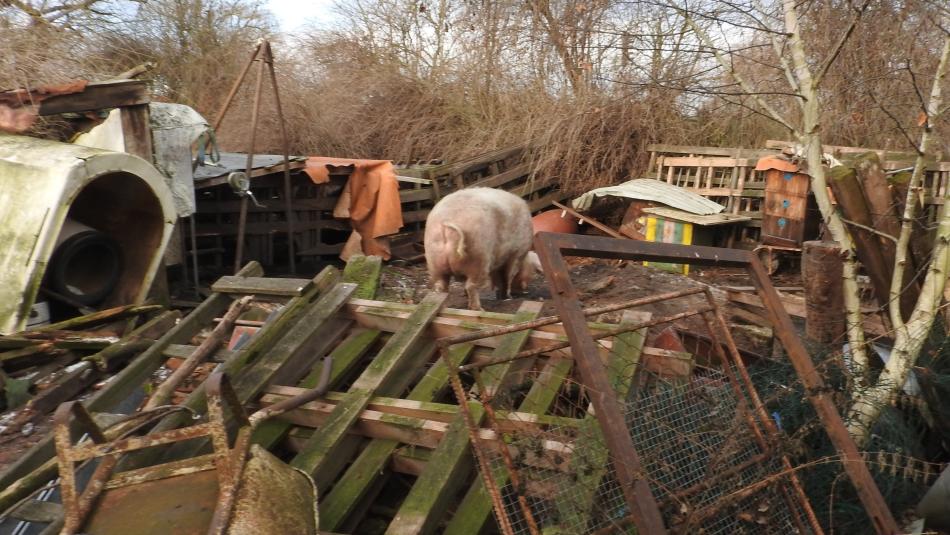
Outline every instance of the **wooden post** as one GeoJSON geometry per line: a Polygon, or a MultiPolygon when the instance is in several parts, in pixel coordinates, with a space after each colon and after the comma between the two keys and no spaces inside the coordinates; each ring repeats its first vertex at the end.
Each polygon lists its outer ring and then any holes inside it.
{"type": "Polygon", "coordinates": [[[829,175],[829,182],[843,216],[847,221],[858,224],[846,224],[854,242],[856,256],[867,272],[873,286],[876,299],[881,306],[887,306],[888,302],[892,270],[887,264],[883,255],[876,235],[866,228],[873,228],[873,221],[855,172],[851,167],[839,166],[832,169],[829,175]]]}
{"type": "MultiPolygon", "coordinates": [[[[893,240],[881,235],[877,236],[883,257],[888,266],[893,270],[896,256],[896,240],[900,233],[900,220],[897,210],[897,205],[892,196],[887,177],[882,169],[878,155],[874,152],[869,152],[856,159],[854,165],[859,180],[862,185],[868,208],[871,216],[873,228],[881,233],[894,238],[893,240]]],[[[908,261],[903,267],[904,272],[903,281],[905,287],[902,291],[900,305],[902,317],[909,318],[916,303],[919,292],[919,284],[914,277],[916,266],[913,255],[909,255],[908,261]]]]}
{"type": "Polygon", "coordinates": [[[846,329],[842,283],[843,261],[840,248],[836,242],[826,241],[808,241],[803,243],[803,250],[801,267],[805,300],[805,334],[809,340],[824,345],[841,343],[845,338],[846,329]]]}

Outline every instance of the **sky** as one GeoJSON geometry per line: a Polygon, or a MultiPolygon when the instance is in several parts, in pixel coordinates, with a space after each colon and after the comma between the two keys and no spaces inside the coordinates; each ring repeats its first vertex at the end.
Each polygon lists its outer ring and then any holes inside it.
{"type": "Polygon", "coordinates": [[[309,0],[305,1],[295,0],[268,0],[267,6],[276,17],[282,31],[287,32],[295,31],[303,25],[324,26],[337,18],[332,9],[334,0],[309,0]]]}

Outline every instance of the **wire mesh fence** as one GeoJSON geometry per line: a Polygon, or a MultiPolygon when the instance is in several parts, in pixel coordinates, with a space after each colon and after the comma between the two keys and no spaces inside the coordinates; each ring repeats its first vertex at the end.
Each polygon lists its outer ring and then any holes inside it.
{"type": "MultiPolygon", "coordinates": [[[[669,379],[641,369],[624,405],[627,426],[636,446],[647,479],[668,526],[687,533],[811,533],[807,504],[795,491],[779,455],[769,448],[751,411],[743,404],[740,392],[724,372],[700,367],[691,379],[669,379]]],[[[614,475],[612,460],[583,387],[570,379],[563,381],[552,404],[553,418],[514,425],[508,420],[501,442],[511,459],[506,462],[501,447],[480,445],[491,467],[492,478],[502,494],[507,519],[514,533],[603,533],[634,532],[623,493],[614,475]],[[512,482],[512,470],[516,473],[517,487],[512,482]]],[[[519,398],[492,399],[501,415],[519,398]]]]}

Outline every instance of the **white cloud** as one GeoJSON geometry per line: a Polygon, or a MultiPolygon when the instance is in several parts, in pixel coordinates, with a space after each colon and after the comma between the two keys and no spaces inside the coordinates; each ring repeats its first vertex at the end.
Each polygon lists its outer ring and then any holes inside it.
{"type": "Polygon", "coordinates": [[[306,27],[326,27],[336,20],[338,16],[333,10],[334,0],[311,0],[307,1],[293,0],[268,0],[266,5],[274,15],[283,32],[291,32],[306,27]]]}

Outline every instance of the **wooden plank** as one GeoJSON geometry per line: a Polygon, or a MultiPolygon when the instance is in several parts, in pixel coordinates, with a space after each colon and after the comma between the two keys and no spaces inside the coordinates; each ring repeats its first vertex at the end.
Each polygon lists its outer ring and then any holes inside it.
{"type": "MultiPolygon", "coordinates": [[[[340,343],[330,354],[332,362],[328,387],[332,388],[336,386],[353,370],[356,365],[383,333],[375,330],[356,330],[350,332],[349,336],[340,343]]],[[[254,431],[251,441],[266,449],[270,449],[280,441],[289,430],[290,426],[288,422],[277,419],[271,419],[260,424],[254,431]]],[[[318,384],[324,362],[314,368],[310,373],[298,383],[297,394],[304,389],[315,388],[318,384]]],[[[267,405],[266,400],[270,399],[266,393],[262,400],[262,405],[267,405]]],[[[291,388],[273,386],[266,391],[272,393],[274,388],[291,388]]]]}
{"type": "MultiPolygon", "coordinates": [[[[340,479],[336,481],[330,492],[320,503],[320,521],[322,529],[338,529],[367,495],[372,484],[384,471],[393,453],[400,444],[397,440],[378,439],[372,441],[360,454],[340,479]]],[[[409,394],[408,401],[419,402],[429,402],[437,398],[447,385],[448,373],[444,359],[439,358],[409,394]]],[[[473,345],[464,343],[451,349],[447,358],[453,366],[461,365],[472,351],[473,345]]],[[[379,399],[374,397],[370,405],[379,399]]]]}
{"type": "Polygon", "coordinates": [[[744,167],[754,166],[754,163],[750,163],[750,159],[746,158],[735,158],[721,157],[717,158],[701,157],[666,157],[664,160],[664,166],[673,167],[690,167],[721,168],[744,167]]]}
{"type": "Polygon", "coordinates": [[[739,223],[750,221],[752,217],[735,214],[730,214],[724,213],[708,215],[699,215],[671,208],[663,207],[649,207],[643,209],[642,212],[652,214],[666,219],[670,219],[705,226],[712,226],[739,223]]]}
{"type": "MultiPolygon", "coordinates": [[[[805,300],[803,296],[798,296],[779,293],[780,299],[788,315],[804,318],[806,314],[805,311],[805,300]]],[[[726,292],[729,300],[735,302],[762,308],[764,311],[764,306],[761,300],[756,294],[737,291],[726,290],[726,292]]]]}
{"type": "Polygon", "coordinates": [[[41,101],[38,114],[44,116],[74,112],[81,112],[146,104],[150,102],[146,81],[136,80],[123,80],[110,82],[96,82],[88,84],[82,92],[70,94],[53,96],[41,101]]]}
{"type": "MultiPolygon", "coordinates": [[[[396,307],[356,306],[352,301],[346,311],[347,316],[357,321],[361,326],[391,332],[397,332],[409,317],[408,313],[400,311],[396,307]]],[[[456,335],[489,328],[497,324],[479,323],[458,318],[440,316],[431,322],[428,328],[430,337],[434,339],[456,335]]],[[[563,334],[562,327],[558,325],[550,325],[529,331],[527,349],[538,349],[549,346],[555,343],[567,341],[567,337],[563,334]]],[[[494,348],[499,346],[502,336],[477,339],[473,343],[478,346],[494,348]]],[[[567,348],[550,351],[549,355],[570,358],[572,353],[567,348]]],[[[606,359],[610,346],[610,341],[599,341],[601,352],[606,359]]],[[[606,324],[597,324],[597,329],[592,329],[593,332],[603,329],[606,324]]]]}
{"type": "MultiPolygon", "coordinates": [[[[366,409],[386,414],[450,423],[456,419],[459,409],[455,404],[381,396],[374,396],[368,403],[366,409]]],[[[499,420],[499,428],[504,431],[512,431],[523,427],[550,426],[559,426],[564,427],[575,426],[579,423],[575,419],[527,412],[496,410],[499,420]]],[[[302,406],[300,410],[301,415],[294,418],[300,426],[307,420],[316,421],[331,413],[338,403],[345,398],[346,393],[333,391],[326,394],[323,398],[302,406]]],[[[268,406],[305,392],[307,388],[275,385],[267,388],[260,401],[260,407],[268,406]]]]}
{"type": "Polygon", "coordinates": [[[501,188],[510,182],[530,174],[531,170],[529,163],[522,163],[496,175],[481,179],[467,187],[482,187],[501,188]]]}
{"type": "Polygon", "coordinates": [[[224,276],[211,285],[212,291],[233,294],[258,294],[293,297],[302,295],[311,289],[314,281],[306,279],[248,277],[224,276]]]}
{"type": "MultiPolygon", "coordinates": [[[[402,190],[399,192],[401,205],[402,204],[423,201],[432,201],[433,190],[431,188],[414,189],[402,190]]],[[[424,180],[423,178],[418,180],[424,180]]]]}
{"type": "Polygon", "coordinates": [[[418,184],[427,185],[432,185],[432,180],[430,179],[420,178],[401,175],[396,175],[397,181],[401,182],[418,184]]]}
{"type": "MultiPolygon", "coordinates": [[[[434,532],[443,517],[451,499],[468,477],[472,469],[472,461],[469,451],[470,446],[468,429],[462,415],[458,414],[453,420],[443,439],[436,448],[427,466],[400,507],[386,533],[391,535],[410,534],[426,534],[434,532]]],[[[491,396],[497,395],[504,386],[509,371],[515,366],[514,361],[492,366],[484,370],[483,384],[491,396]]],[[[528,338],[528,331],[508,333],[493,353],[493,358],[502,358],[514,355],[521,350],[528,338]]],[[[539,315],[543,304],[535,302],[524,302],[513,320],[517,323],[534,319],[539,315]]],[[[474,421],[481,422],[484,410],[479,403],[469,402],[469,410],[474,421]]]]}
{"type": "MultiPolygon", "coordinates": [[[[607,471],[608,453],[603,435],[596,417],[589,412],[576,435],[584,441],[585,446],[582,453],[573,457],[571,463],[571,473],[577,476],[572,492],[568,495],[561,494],[554,498],[563,527],[586,527],[593,508],[596,493],[607,471]]],[[[607,371],[617,397],[622,400],[626,399],[639,363],[648,329],[641,330],[620,335],[609,360],[607,371]]],[[[651,314],[627,310],[622,317],[621,324],[631,324],[650,320],[651,314]]]]}
{"type": "MultiPolygon", "coordinates": [[[[231,302],[231,298],[225,294],[214,293],[197,308],[111,379],[107,385],[91,397],[84,405],[91,412],[113,412],[116,406],[127,398],[146,381],[150,378],[152,374],[166,359],[162,354],[169,345],[186,343],[216,317],[225,311],[231,302]]],[[[0,474],[0,488],[5,488],[43,465],[56,454],[51,433],[0,474]]],[[[258,262],[251,262],[240,271],[238,275],[259,276],[263,274],[263,270],[258,262]]],[[[52,464],[43,472],[52,478],[56,470],[56,465],[52,464]]]]}
{"type": "Polygon", "coordinates": [[[589,217],[579,213],[571,208],[556,201],[552,201],[553,205],[564,210],[575,217],[589,224],[615,238],[623,239],[627,239],[627,238],[615,230],[589,217]]]}
{"type": "Polygon", "coordinates": [[[757,159],[761,157],[776,154],[776,150],[747,149],[741,148],[717,147],[692,146],[661,144],[649,144],[646,151],[665,154],[676,154],[697,155],[716,156],[757,159]]]}
{"type": "Polygon", "coordinates": [[[343,272],[343,281],[350,282],[359,285],[353,295],[358,298],[371,299],[374,298],[378,287],[382,269],[382,258],[378,256],[353,255],[348,259],[343,272]]]}
{"type": "Polygon", "coordinates": [[[330,482],[324,480],[326,471],[323,465],[336,454],[344,436],[356,421],[377,388],[383,386],[391,374],[406,357],[409,350],[424,334],[428,325],[438,312],[447,294],[431,292],[426,296],[406,323],[405,327],[393,335],[373,361],[353,384],[345,399],[341,400],[320,432],[312,438],[290,464],[312,475],[317,482],[318,488],[328,486],[330,482]]]}
{"type": "MultiPolygon", "coordinates": [[[[431,449],[438,447],[444,440],[451,427],[450,423],[434,420],[396,415],[365,409],[359,413],[353,424],[345,431],[355,437],[367,437],[375,439],[370,445],[382,440],[431,449]]],[[[302,426],[291,431],[288,441],[294,451],[303,452],[306,445],[324,433],[330,416],[324,411],[302,411],[298,409],[277,416],[302,426]]],[[[531,444],[532,452],[536,447],[541,451],[536,455],[525,459],[526,464],[536,467],[560,471],[569,470],[569,464],[575,447],[575,443],[552,440],[543,440],[538,444],[531,444]]],[[[524,446],[507,444],[503,437],[491,429],[481,428],[477,432],[480,441],[497,448],[506,447],[515,457],[522,458],[518,453],[524,446]]],[[[523,421],[507,421],[507,427],[517,426],[520,431],[537,435],[541,429],[523,421]]],[[[323,515],[321,511],[321,526],[323,526],[323,515]]]]}

